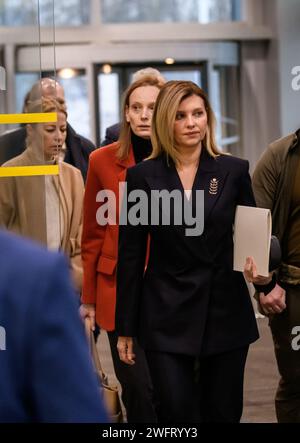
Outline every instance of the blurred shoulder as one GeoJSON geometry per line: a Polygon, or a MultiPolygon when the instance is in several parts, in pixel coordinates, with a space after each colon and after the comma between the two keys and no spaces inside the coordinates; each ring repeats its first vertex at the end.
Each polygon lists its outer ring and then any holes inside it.
{"type": "Polygon", "coordinates": [[[271,143],[270,142],[269,149],[270,149],[275,152],[278,151],[278,152],[287,150],[288,149],[296,143],[297,143],[298,139],[296,133],[292,133],[285,136],[275,140],[271,143]]]}
{"type": "Polygon", "coordinates": [[[0,257],[0,267],[1,271],[12,269],[18,281],[20,276],[25,276],[27,281],[29,275],[41,277],[41,272],[48,273],[49,269],[52,267],[60,266],[60,264],[66,262],[62,254],[54,253],[49,252],[45,247],[31,241],[5,231],[0,230],[0,245],[2,253],[0,257]]]}

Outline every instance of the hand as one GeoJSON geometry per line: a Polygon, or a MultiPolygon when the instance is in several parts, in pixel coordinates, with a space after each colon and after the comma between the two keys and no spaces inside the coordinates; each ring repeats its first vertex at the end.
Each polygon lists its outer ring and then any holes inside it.
{"type": "Polygon", "coordinates": [[[88,317],[90,320],[91,326],[91,330],[94,331],[95,329],[95,304],[82,304],[79,309],[79,313],[81,318],[83,321],[88,317]]]}
{"type": "Polygon", "coordinates": [[[133,352],[133,341],[132,337],[125,337],[119,336],[121,337],[118,337],[117,347],[119,355],[120,360],[130,365],[136,364],[134,363],[135,355],[133,352]]]}
{"type": "Polygon", "coordinates": [[[268,277],[260,276],[259,274],[258,276],[256,263],[254,261],[253,257],[248,257],[247,256],[246,261],[244,268],[244,275],[247,281],[258,285],[267,285],[272,279],[272,273],[271,275],[270,273],[268,277]]]}
{"type": "Polygon", "coordinates": [[[286,307],[285,299],[286,291],[277,284],[276,285],[273,290],[266,295],[261,293],[259,295],[259,302],[263,312],[267,315],[281,313],[286,307]]]}

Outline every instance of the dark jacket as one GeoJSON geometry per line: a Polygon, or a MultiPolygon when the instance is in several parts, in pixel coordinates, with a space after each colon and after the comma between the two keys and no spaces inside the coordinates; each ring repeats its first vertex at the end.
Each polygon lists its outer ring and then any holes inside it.
{"type": "MultiPolygon", "coordinates": [[[[86,180],[88,165],[89,154],[95,149],[95,145],[91,141],[76,133],[69,123],[67,125],[67,133],[66,144],[68,149],[64,161],[76,167],[81,171],[84,181],[86,180]]],[[[22,153],[25,148],[26,130],[25,126],[20,128],[7,132],[0,136],[0,164],[1,164],[22,153]]]]}
{"type": "Polygon", "coordinates": [[[282,241],[287,224],[289,215],[289,209],[297,166],[299,160],[300,138],[300,130],[273,142],[269,146],[264,152],[257,164],[253,176],[253,188],[257,205],[259,207],[270,209],[272,213],[272,225],[273,233],[282,241]]]}
{"type": "Polygon", "coordinates": [[[101,146],[104,146],[112,144],[112,143],[117,141],[119,139],[120,129],[120,123],[117,123],[111,126],[106,129],[105,139],[101,142],[101,146]]]}
{"type": "MultiPolygon", "coordinates": [[[[177,225],[173,223],[174,211],[171,207],[171,225],[141,225],[119,224],[119,256],[117,270],[117,291],[116,330],[120,336],[137,336],[145,349],[190,355],[219,353],[247,345],[258,338],[256,322],[247,287],[242,274],[233,271],[233,224],[237,204],[255,206],[248,169],[248,162],[234,157],[222,155],[214,159],[204,151],[201,156],[199,167],[195,178],[192,195],[192,203],[195,210],[196,190],[204,190],[204,233],[199,236],[186,236],[186,224],[177,225]],[[147,240],[150,233],[150,255],[147,269],[144,275],[144,269],[147,240]]],[[[183,188],[174,164],[168,165],[164,157],[146,161],[128,170],[127,177],[128,193],[135,189],[143,190],[151,202],[150,192],[154,190],[180,190],[183,197],[183,188]]],[[[135,204],[128,202],[128,215],[135,204]]],[[[151,220],[153,206],[148,208],[151,220]]],[[[161,220],[162,212],[160,203],[159,214],[161,220]]]]}

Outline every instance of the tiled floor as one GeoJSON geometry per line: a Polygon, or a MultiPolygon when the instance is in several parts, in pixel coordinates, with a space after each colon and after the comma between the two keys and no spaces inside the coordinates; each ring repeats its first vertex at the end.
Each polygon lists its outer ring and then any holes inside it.
{"type": "MultiPolygon", "coordinates": [[[[268,319],[259,317],[258,322],[260,333],[260,339],[250,347],[246,368],[245,377],[244,406],[244,410],[242,422],[253,423],[257,423],[266,422],[264,423],[276,422],[274,406],[274,398],[278,377],[274,356],[272,340],[268,326],[268,319]]],[[[102,364],[104,369],[109,376],[111,382],[117,382],[113,371],[108,342],[106,334],[102,331],[98,343],[98,348],[100,352],[102,364]]]]}

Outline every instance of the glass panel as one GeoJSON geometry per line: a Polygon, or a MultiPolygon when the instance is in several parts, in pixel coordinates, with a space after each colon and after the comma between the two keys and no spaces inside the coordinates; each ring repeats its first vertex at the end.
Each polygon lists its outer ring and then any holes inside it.
{"type": "MultiPolygon", "coordinates": [[[[53,0],[25,0],[0,0],[0,25],[11,26],[17,26],[34,25],[37,23],[38,13],[38,3],[40,8],[39,13],[41,26],[53,26],[53,0]]],[[[72,26],[81,25],[89,23],[90,13],[90,8],[91,0],[61,0],[54,2],[55,24],[57,26],[72,26]]]]}
{"type": "MultiPolygon", "coordinates": [[[[90,116],[88,100],[87,85],[87,76],[83,73],[75,71],[75,76],[67,79],[63,79],[59,77],[59,71],[57,79],[64,89],[68,115],[68,121],[77,132],[87,138],[90,138],[90,116]]],[[[25,95],[39,78],[39,73],[16,73],[16,94],[17,112],[22,112],[25,95]]],[[[53,73],[46,72],[41,75],[44,77],[53,77],[53,73]]]]}
{"type": "MultiPolygon", "coordinates": [[[[17,129],[2,134],[0,140],[0,226],[23,236],[34,240],[53,250],[59,250],[67,255],[72,269],[72,274],[79,293],[82,270],[79,265],[81,233],[81,217],[84,188],[79,171],[62,161],[62,154],[66,148],[65,160],[71,164],[80,168],[82,160],[86,158],[82,155],[80,139],[71,134],[66,147],[66,114],[61,90],[56,87],[54,80],[40,81],[43,70],[43,44],[40,44],[41,29],[37,24],[34,31],[36,37],[34,46],[37,59],[33,61],[36,66],[41,66],[41,72],[18,74],[13,85],[11,81],[14,72],[7,72],[8,86],[4,92],[5,103],[9,105],[10,115],[5,106],[1,116],[0,124],[8,122],[7,126],[12,127],[11,123],[18,123],[17,129]],[[17,114],[23,107],[24,96],[26,99],[25,113],[17,114]],[[56,112],[57,122],[48,114],[56,112]],[[30,92],[30,97],[26,94],[36,80],[38,80],[30,92]],[[48,99],[41,100],[41,93],[48,99]],[[75,164],[79,156],[80,161],[75,164]]],[[[73,112],[77,109],[82,123],[90,119],[82,97],[86,94],[85,76],[79,76],[65,83],[66,95],[73,112]]],[[[53,70],[47,73],[47,77],[55,78],[54,57],[53,58],[53,70]]],[[[49,6],[49,22],[54,22],[51,11],[49,6]]],[[[15,56],[12,50],[7,58],[15,56]]],[[[48,55],[47,64],[51,62],[48,55]]],[[[80,170],[84,175],[84,167],[80,170]]],[[[52,52],[55,56],[55,47],[52,52]]],[[[13,65],[7,61],[8,66],[13,65]]]]}
{"type": "Polygon", "coordinates": [[[23,112],[24,102],[25,97],[27,93],[31,88],[36,81],[40,78],[40,74],[38,73],[17,73],[15,77],[15,83],[16,91],[15,89],[16,97],[16,112],[19,113],[23,112]]]}
{"type": "Polygon", "coordinates": [[[201,87],[201,72],[198,70],[185,70],[187,71],[179,70],[172,70],[168,71],[163,70],[161,71],[163,75],[167,80],[167,81],[174,80],[183,80],[192,81],[201,87]]]}
{"type": "Polygon", "coordinates": [[[239,106],[240,100],[238,84],[238,67],[234,66],[215,66],[212,74],[211,101],[217,120],[217,141],[219,146],[225,151],[237,155],[241,155],[240,136],[240,110],[239,106]]]}
{"type": "Polygon", "coordinates": [[[79,73],[73,77],[68,79],[64,79],[60,78],[58,71],[58,75],[57,79],[60,84],[64,87],[66,103],[67,103],[68,117],[68,121],[71,125],[76,131],[78,133],[86,138],[90,138],[90,112],[88,100],[87,81],[87,77],[85,72],[79,73]]]}
{"type": "Polygon", "coordinates": [[[25,2],[22,0],[1,0],[0,5],[0,24],[9,26],[36,25],[38,20],[38,15],[37,8],[38,4],[36,0],[28,0],[25,2]]]}
{"type": "Polygon", "coordinates": [[[197,22],[204,23],[240,20],[240,0],[112,0],[100,0],[101,4],[102,21],[107,23],[130,22],[197,22]]]}
{"type": "Polygon", "coordinates": [[[101,73],[98,76],[99,105],[100,119],[100,137],[101,141],[105,138],[105,134],[106,128],[120,121],[120,113],[119,84],[119,75],[116,73],[105,74],[101,73]]]}
{"type": "MultiPolygon", "coordinates": [[[[6,126],[7,131],[0,137],[0,202],[0,225],[5,228],[23,236],[30,238],[47,245],[48,226],[48,209],[54,209],[47,206],[47,197],[45,191],[48,181],[54,179],[52,175],[45,176],[40,170],[35,174],[38,168],[42,166],[53,166],[53,161],[49,159],[58,148],[59,144],[58,140],[53,141],[53,134],[49,144],[50,132],[56,134],[56,122],[36,123],[30,119],[26,124],[20,121],[28,112],[36,114],[47,110],[42,107],[40,87],[36,88],[35,92],[23,113],[24,98],[34,82],[40,80],[41,72],[17,75],[14,83],[9,82],[5,91],[6,97],[5,102],[10,104],[9,110],[12,115],[8,114],[6,107],[3,113],[8,122],[6,126]],[[18,167],[26,167],[26,173],[23,177],[18,167]],[[12,176],[6,177],[7,167],[11,168],[12,176]]],[[[31,31],[36,43],[32,62],[42,66],[42,55],[43,49],[39,44],[40,31],[37,18],[39,1],[20,2],[11,0],[4,5],[9,7],[7,18],[15,19],[18,24],[20,16],[24,18],[28,25],[30,21],[35,23],[31,31]]],[[[58,238],[61,233],[60,218],[52,219],[58,238]]],[[[59,198],[56,191],[56,202],[54,214],[60,213],[59,198]]],[[[7,77],[9,81],[13,76],[12,72],[7,71],[7,77]]],[[[56,102],[50,111],[56,112],[56,102]]],[[[50,74],[53,76],[55,68],[50,74]]]]}

